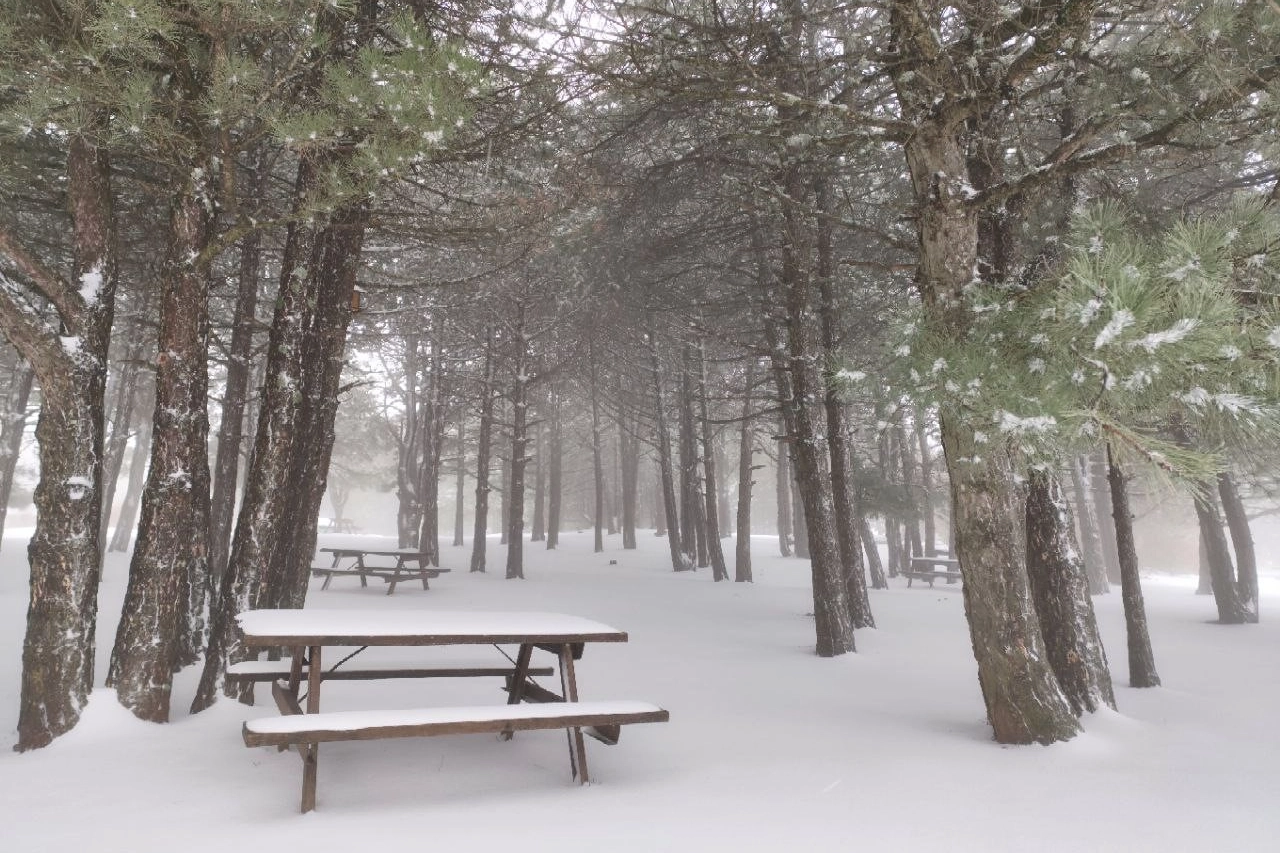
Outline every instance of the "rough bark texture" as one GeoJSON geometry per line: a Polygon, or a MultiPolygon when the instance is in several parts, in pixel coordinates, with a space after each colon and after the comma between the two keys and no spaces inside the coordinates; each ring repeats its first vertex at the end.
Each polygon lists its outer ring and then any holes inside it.
{"type": "Polygon", "coordinates": [[[754,478],[755,431],[752,416],[753,398],[752,394],[755,380],[756,360],[754,356],[747,360],[744,397],[739,436],[738,487],[735,533],[735,582],[752,582],[751,545],[751,509],[754,478]]]}
{"type": "Polygon", "coordinates": [[[212,235],[213,205],[205,179],[208,163],[191,168],[192,176],[171,207],[169,245],[164,268],[151,455],[126,593],[106,684],[115,687],[118,700],[139,718],[155,722],[168,721],[173,672],[196,658],[200,638],[190,621],[201,620],[208,574],[209,490],[207,392],[209,270],[199,262],[212,235]]]}
{"type": "Polygon", "coordinates": [[[1107,659],[1098,630],[1083,562],[1076,545],[1072,522],[1065,496],[1057,479],[1042,471],[1032,471],[1028,478],[1025,515],[1026,529],[1027,567],[1036,609],[1050,662],[1058,682],[1076,714],[1095,711],[1103,705],[1115,709],[1115,701],[1107,659]]]}
{"type": "Polygon", "coordinates": [[[1140,579],[1138,560],[1132,525],[1133,517],[1129,507],[1126,478],[1116,462],[1108,444],[1106,452],[1107,474],[1116,540],[1126,627],[1130,686],[1140,688],[1160,686],[1160,679],[1156,671],[1150,640],[1140,579]]]}
{"type": "Polygon", "coordinates": [[[70,139],[66,186],[74,234],[73,283],[55,282],[64,341],[47,335],[42,318],[12,292],[17,286],[0,279],[0,324],[12,344],[31,362],[40,382],[42,403],[36,430],[41,474],[33,496],[37,514],[36,528],[28,546],[30,595],[23,651],[17,750],[41,748],[76,725],[93,684],[98,583],[100,574],[99,534],[103,439],[103,399],[117,274],[114,218],[110,186],[110,165],[107,153],[82,136],[70,139]],[[92,302],[77,295],[93,276],[100,281],[92,302]]]}

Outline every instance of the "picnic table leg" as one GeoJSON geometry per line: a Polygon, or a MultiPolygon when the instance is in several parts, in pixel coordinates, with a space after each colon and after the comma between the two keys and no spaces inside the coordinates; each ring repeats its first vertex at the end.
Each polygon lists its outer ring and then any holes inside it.
{"type": "MultiPolygon", "coordinates": [[[[520,646],[510,684],[507,703],[513,705],[518,704],[522,701],[522,697],[528,674],[533,649],[533,645],[525,643],[520,646]]],[[[498,735],[501,740],[508,741],[512,739],[514,732],[507,729],[498,735]]]]}
{"type": "MultiPolygon", "coordinates": [[[[298,745],[303,762],[303,783],[301,803],[301,811],[305,813],[315,809],[318,768],[318,742],[307,745],[298,745]]],[[[317,645],[309,648],[307,710],[308,714],[318,713],[320,708],[321,664],[321,647],[317,645]]]]}
{"type": "MultiPolygon", "coordinates": [[[[363,554],[357,554],[355,565],[362,570],[366,569],[363,559],[363,554]]],[[[362,587],[367,587],[368,585],[366,575],[361,571],[360,575],[359,575],[362,587]]]]}
{"type": "MultiPolygon", "coordinates": [[[[572,775],[582,784],[587,784],[589,780],[583,733],[580,727],[566,729],[569,745],[572,775]]],[[[566,702],[577,702],[578,698],[573,656],[573,648],[571,644],[562,644],[559,653],[559,664],[562,692],[566,702]]]]}

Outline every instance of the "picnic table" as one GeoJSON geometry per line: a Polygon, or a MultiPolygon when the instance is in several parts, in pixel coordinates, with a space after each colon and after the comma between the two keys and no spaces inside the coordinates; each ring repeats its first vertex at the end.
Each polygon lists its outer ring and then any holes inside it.
{"type": "Polygon", "coordinates": [[[313,576],[326,578],[320,589],[328,589],[335,576],[359,576],[362,588],[368,586],[367,577],[375,577],[388,583],[387,594],[392,595],[400,582],[419,579],[424,590],[429,589],[429,580],[451,570],[432,565],[433,552],[408,549],[384,550],[343,547],[323,547],[320,552],[332,555],[331,566],[313,566],[311,571],[313,576]],[[366,562],[372,559],[390,562],[390,565],[366,562]],[[344,566],[343,560],[351,561],[344,566]]]}
{"type": "Polygon", "coordinates": [[[927,580],[931,588],[937,578],[945,578],[948,583],[955,583],[961,579],[960,562],[956,559],[945,556],[925,556],[911,558],[909,568],[902,573],[908,578],[908,588],[914,579],[927,580]]]}
{"type": "MultiPolygon", "coordinates": [[[[303,762],[302,812],[315,808],[319,744],[323,742],[468,733],[496,733],[507,740],[518,730],[563,728],[568,732],[571,776],[583,784],[589,781],[583,733],[609,744],[616,744],[623,724],[668,721],[668,711],[650,703],[634,701],[579,701],[575,664],[590,642],[626,642],[627,633],[602,623],[571,615],[535,612],[406,611],[293,609],[247,611],[238,617],[245,648],[261,650],[288,649],[288,675],[272,681],[272,695],[282,715],[246,721],[242,735],[246,746],[295,747],[303,762]],[[377,646],[494,646],[518,646],[514,659],[507,657],[504,665],[479,672],[472,665],[455,670],[437,667],[415,671],[401,669],[389,677],[433,677],[453,675],[505,675],[506,700],[502,704],[472,707],[430,707],[408,710],[376,710],[321,713],[321,685],[333,674],[323,670],[326,647],[357,647],[358,653],[377,646]],[[537,670],[531,664],[535,650],[552,654],[559,672],[560,694],[531,680],[537,670]]],[[[377,678],[381,670],[371,670],[351,678],[377,678]]],[[[269,667],[278,663],[248,661],[269,667]]]]}

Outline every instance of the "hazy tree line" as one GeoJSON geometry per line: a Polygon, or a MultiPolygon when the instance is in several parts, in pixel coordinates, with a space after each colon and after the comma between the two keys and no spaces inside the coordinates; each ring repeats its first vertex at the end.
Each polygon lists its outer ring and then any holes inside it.
{"type": "Polygon", "coordinates": [[[541,12],[495,3],[356,0],[3,2],[0,106],[7,165],[0,172],[0,328],[8,339],[0,429],[0,505],[7,506],[28,410],[36,410],[39,471],[18,749],[41,747],[76,724],[90,687],[102,552],[132,548],[127,594],[106,680],[139,718],[166,721],[177,669],[204,666],[194,710],[213,703],[237,651],[234,616],[244,608],[302,606],[325,493],[337,512],[353,487],[395,490],[398,543],[434,553],[470,542],[470,571],[498,570],[486,534],[500,534],[505,577],[524,577],[524,548],[553,548],[570,522],[634,547],[643,529],[665,537],[674,572],[706,568],[711,579],[748,582],[759,480],[771,479],[780,552],[810,559],[817,655],[852,653],[855,629],[875,626],[869,594],[920,556],[957,556],[980,683],[996,740],[1047,743],[1075,735],[1080,714],[1115,702],[1089,596],[1120,586],[1126,610],[1130,683],[1159,683],[1142,607],[1129,492],[1133,476],[1186,486],[1203,533],[1205,574],[1223,624],[1257,621],[1257,578],[1244,497],[1267,494],[1280,325],[1273,312],[1275,7],[1262,3],[836,4],[826,2],[597,4],[541,12]]]}

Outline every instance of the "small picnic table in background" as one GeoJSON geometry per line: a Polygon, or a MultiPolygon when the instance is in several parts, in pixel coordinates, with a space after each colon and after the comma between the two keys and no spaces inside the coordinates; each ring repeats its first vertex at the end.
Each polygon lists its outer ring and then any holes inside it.
{"type": "Polygon", "coordinates": [[[332,554],[331,566],[314,566],[311,571],[314,576],[326,578],[320,589],[327,589],[335,576],[359,576],[362,586],[368,586],[367,579],[370,575],[388,583],[387,595],[393,594],[398,583],[410,580],[421,580],[424,591],[429,589],[429,579],[451,570],[432,565],[432,553],[412,550],[386,550],[340,547],[323,547],[320,552],[332,554]],[[368,558],[393,561],[393,565],[368,564],[368,558]],[[342,566],[343,560],[351,560],[350,565],[342,566]]]}

